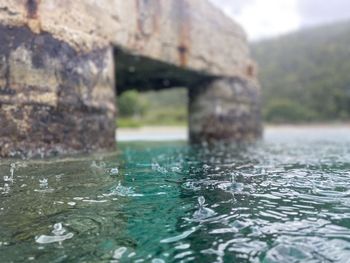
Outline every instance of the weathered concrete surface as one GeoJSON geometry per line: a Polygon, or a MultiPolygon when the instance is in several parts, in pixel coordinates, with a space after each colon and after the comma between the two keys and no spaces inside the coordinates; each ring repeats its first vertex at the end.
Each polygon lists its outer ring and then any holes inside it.
{"type": "Polygon", "coordinates": [[[219,141],[232,142],[253,141],[261,137],[262,131],[260,112],[260,96],[255,83],[236,78],[222,78],[206,83],[205,85],[195,88],[189,90],[189,122],[190,140],[195,143],[206,142],[215,142],[219,141]]]}
{"type": "Polygon", "coordinates": [[[5,0],[0,2],[0,151],[0,156],[46,156],[56,154],[67,154],[110,149],[114,149],[115,113],[115,100],[113,54],[111,46],[104,41],[102,37],[86,38],[81,35],[74,33],[73,28],[66,25],[71,31],[72,38],[65,39],[65,35],[59,35],[60,30],[67,33],[62,27],[65,23],[55,20],[55,12],[47,10],[41,14],[40,8],[48,8],[50,3],[62,3],[65,1],[9,1],[5,0]],[[73,37],[77,38],[73,44],[73,37]]]}
{"type": "Polygon", "coordinates": [[[50,155],[56,153],[70,153],[101,149],[111,149],[114,144],[114,124],[115,120],[114,107],[113,72],[112,67],[113,59],[110,48],[98,49],[88,53],[78,53],[67,44],[53,38],[50,34],[44,33],[36,34],[25,27],[8,28],[0,26],[0,86],[0,156],[25,155],[29,156],[44,155],[50,155]]]}
{"type": "MultiPolygon", "coordinates": [[[[201,96],[201,86],[206,87],[217,78],[237,79],[244,83],[252,83],[242,88],[254,87],[251,93],[259,94],[255,66],[251,60],[245,35],[240,27],[204,0],[39,0],[0,0],[0,156],[25,155],[49,155],[55,153],[71,153],[114,148],[115,100],[114,61],[121,66],[120,75],[121,90],[137,85],[155,89],[183,85],[190,88],[195,101],[208,100],[207,95],[201,96]],[[118,47],[117,57],[113,58],[113,48],[118,47]],[[196,90],[198,96],[193,95],[196,90]]],[[[200,127],[196,117],[208,112],[206,108],[190,107],[199,110],[193,117],[194,123],[190,127],[200,127]]],[[[227,118],[226,123],[237,120],[234,118],[227,118]]],[[[236,131],[224,128],[225,133],[236,131]]],[[[191,128],[196,135],[198,128],[191,128]]],[[[239,129],[244,133],[244,125],[239,129]]],[[[255,112],[253,108],[248,112],[255,112]]],[[[256,125],[258,131],[260,124],[256,125]]]]}
{"type": "Polygon", "coordinates": [[[245,34],[242,28],[205,0],[132,0],[126,1],[114,0],[116,6],[117,30],[113,42],[119,46],[134,53],[175,65],[202,72],[207,75],[228,76],[234,76],[243,78],[256,79],[255,65],[251,59],[245,34]]]}
{"type": "Polygon", "coordinates": [[[76,49],[85,51],[112,44],[135,54],[205,73],[210,75],[227,76],[234,76],[255,79],[255,66],[250,57],[246,37],[242,28],[205,0],[73,0],[1,0],[0,5],[0,23],[4,25],[19,26],[28,26],[34,33],[49,32],[53,37],[69,44],[76,49]]]}

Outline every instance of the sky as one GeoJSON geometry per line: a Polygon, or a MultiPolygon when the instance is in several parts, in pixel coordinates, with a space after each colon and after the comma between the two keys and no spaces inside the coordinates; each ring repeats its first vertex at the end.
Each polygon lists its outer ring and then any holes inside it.
{"type": "Polygon", "coordinates": [[[350,0],[210,0],[216,5],[223,9],[225,13],[232,17],[243,26],[247,33],[250,40],[255,40],[273,37],[303,28],[313,26],[334,22],[339,20],[350,19],[350,0]]]}

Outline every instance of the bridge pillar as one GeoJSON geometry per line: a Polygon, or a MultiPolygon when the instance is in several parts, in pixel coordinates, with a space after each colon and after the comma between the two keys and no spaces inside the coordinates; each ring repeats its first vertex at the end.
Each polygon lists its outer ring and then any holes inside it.
{"type": "Polygon", "coordinates": [[[195,143],[221,141],[228,142],[253,141],[261,137],[262,129],[260,115],[260,102],[259,87],[256,83],[236,78],[221,78],[209,82],[202,86],[189,89],[189,128],[190,140],[195,143]]]}
{"type": "Polygon", "coordinates": [[[108,46],[98,48],[85,51],[78,51],[63,40],[54,37],[48,32],[35,32],[26,26],[6,26],[0,24],[0,157],[24,156],[29,157],[79,153],[100,150],[112,149],[115,144],[115,97],[113,56],[112,49],[108,46]]]}

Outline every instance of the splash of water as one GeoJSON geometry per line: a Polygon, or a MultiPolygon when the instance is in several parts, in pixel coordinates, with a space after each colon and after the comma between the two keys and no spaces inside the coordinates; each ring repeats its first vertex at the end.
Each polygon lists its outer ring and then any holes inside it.
{"type": "Polygon", "coordinates": [[[216,212],[211,209],[205,207],[205,199],[203,196],[199,196],[201,197],[198,197],[198,202],[199,208],[193,215],[193,219],[196,221],[201,221],[209,218],[217,214],[216,213],[216,212]]]}
{"type": "Polygon", "coordinates": [[[53,235],[49,236],[50,235],[41,235],[37,237],[35,237],[35,242],[39,244],[48,244],[58,242],[60,243],[66,240],[73,238],[74,234],[69,232],[67,233],[66,229],[63,227],[62,223],[58,223],[54,224],[52,232],[53,235]]]}

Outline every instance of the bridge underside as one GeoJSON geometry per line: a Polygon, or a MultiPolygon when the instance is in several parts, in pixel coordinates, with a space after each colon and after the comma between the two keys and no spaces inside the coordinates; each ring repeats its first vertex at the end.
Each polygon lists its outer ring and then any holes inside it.
{"type": "Polygon", "coordinates": [[[29,157],[71,154],[115,149],[116,94],[131,88],[143,90],[185,87],[189,88],[189,129],[191,142],[233,141],[250,141],[260,137],[261,133],[259,90],[254,64],[251,60],[243,30],[204,0],[98,0],[59,1],[53,0],[1,0],[0,7],[0,157],[29,157]]]}
{"type": "Polygon", "coordinates": [[[208,75],[195,71],[189,70],[163,62],[155,60],[142,56],[130,54],[120,49],[116,49],[115,54],[117,89],[117,93],[120,94],[129,89],[135,89],[140,91],[157,90],[179,87],[186,87],[189,91],[189,133],[191,142],[197,143],[206,142],[224,141],[228,142],[247,141],[253,141],[261,136],[260,101],[259,89],[254,82],[250,82],[237,76],[231,77],[208,75]]]}
{"type": "Polygon", "coordinates": [[[140,91],[158,90],[176,87],[188,87],[199,86],[216,78],[213,76],[209,76],[199,72],[183,68],[172,64],[149,58],[145,56],[132,54],[122,50],[123,49],[116,48],[114,52],[115,64],[115,75],[117,80],[116,89],[117,94],[120,94],[127,90],[132,89],[140,91]]]}

